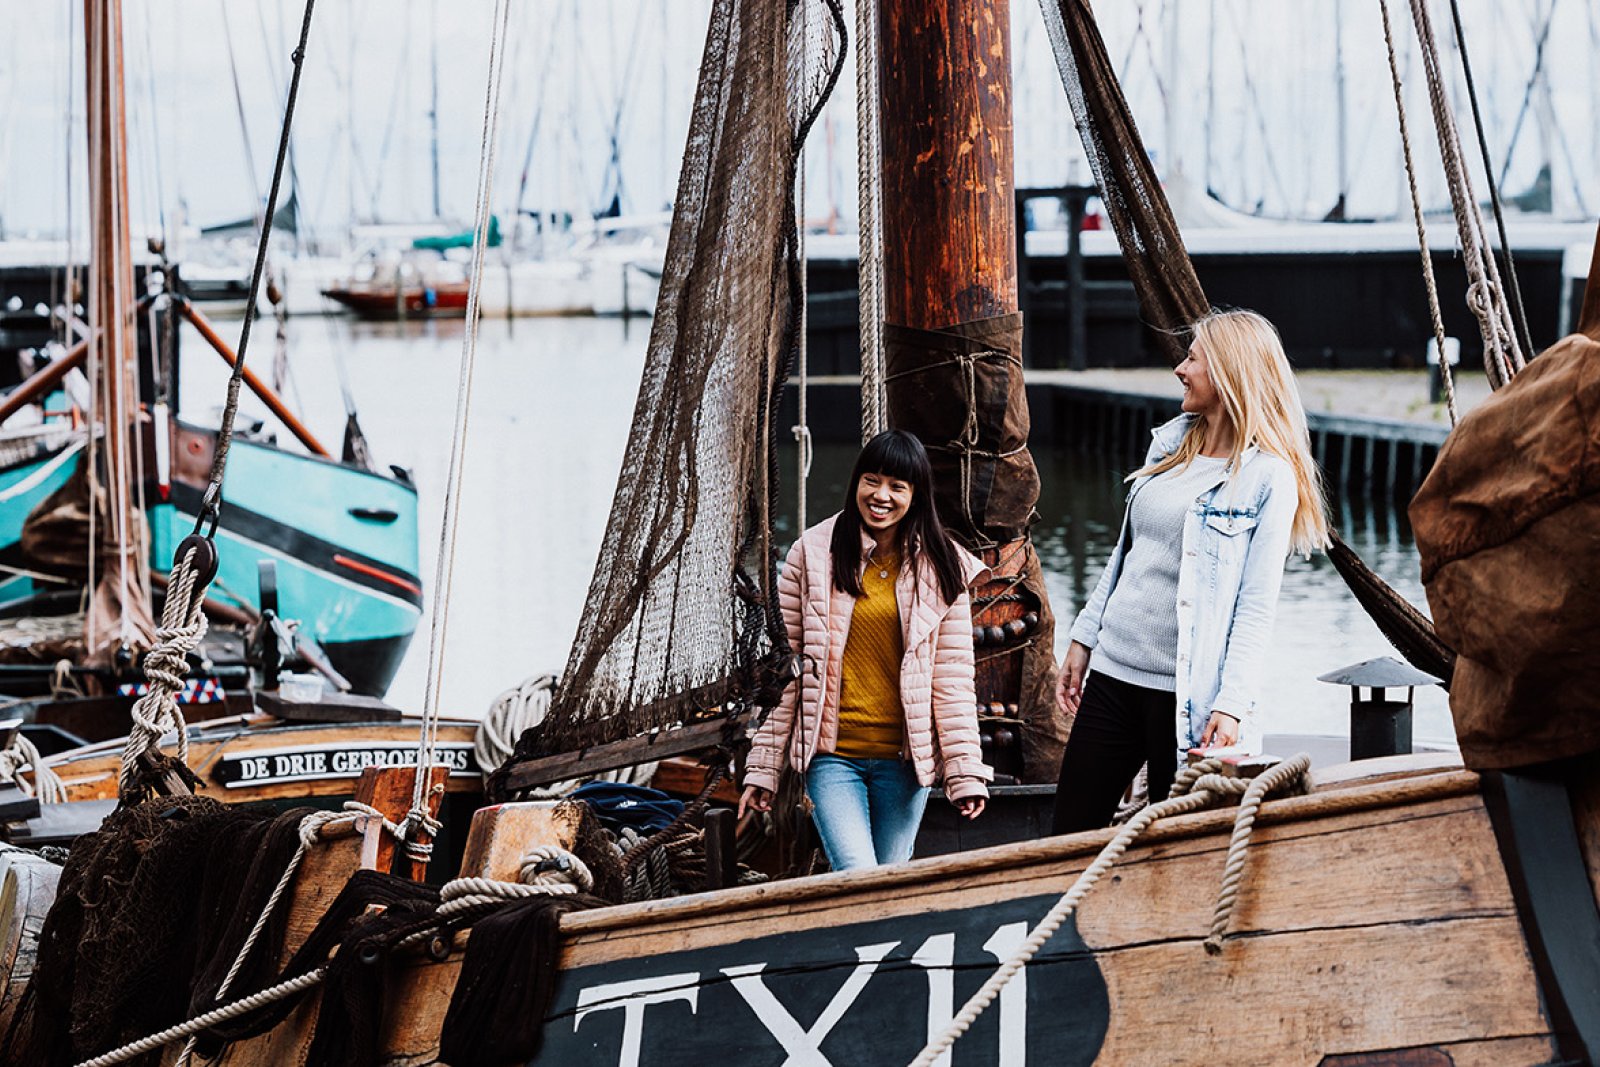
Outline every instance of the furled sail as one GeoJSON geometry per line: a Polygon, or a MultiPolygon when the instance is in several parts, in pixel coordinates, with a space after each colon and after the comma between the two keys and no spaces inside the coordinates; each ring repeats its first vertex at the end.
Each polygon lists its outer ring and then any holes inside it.
{"type": "Polygon", "coordinates": [[[798,344],[800,280],[793,190],[800,145],[838,76],[843,54],[843,21],[836,0],[717,0],[711,14],[648,352],[617,491],[575,642],[550,714],[521,739],[511,761],[620,740],[655,728],[772,703],[786,678],[789,653],[776,602],[776,568],[769,521],[775,498],[775,405],[798,344]]]}

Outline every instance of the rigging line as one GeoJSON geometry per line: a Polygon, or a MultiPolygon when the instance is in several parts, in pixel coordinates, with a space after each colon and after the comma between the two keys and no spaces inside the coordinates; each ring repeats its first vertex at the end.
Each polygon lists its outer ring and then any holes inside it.
{"type": "MultiPolygon", "coordinates": [[[[1539,30],[1535,45],[1535,60],[1533,68],[1525,84],[1523,97],[1513,127],[1499,175],[1499,185],[1505,184],[1523,124],[1529,110],[1535,85],[1543,70],[1547,43],[1552,24],[1556,0],[1550,0],[1541,28],[1536,21],[1535,25],[1539,30]]],[[[1536,6],[1533,18],[1538,19],[1536,6]]]]}
{"type": "Polygon", "coordinates": [[[1266,125],[1264,109],[1251,70],[1250,58],[1247,52],[1245,30],[1233,0],[1228,0],[1225,6],[1234,25],[1240,56],[1240,71],[1252,104],[1262,142],[1263,154],[1269,175],[1287,214],[1291,204],[1277,167],[1266,125]]]}
{"type": "Polygon", "coordinates": [[[547,36],[546,48],[540,64],[541,71],[531,128],[521,167],[514,215],[517,222],[521,219],[529,184],[534,151],[539,139],[546,102],[549,76],[553,66],[554,51],[567,10],[564,5],[557,9],[556,20],[547,36]]]}
{"type": "Polygon", "coordinates": [[[229,3],[217,5],[223,20],[224,37],[229,63],[236,107],[238,115],[247,169],[252,187],[252,201],[253,213],[259,224],[262,207],[262,198],[258,174],[254,158],[248,126],[247,112],[241,87],[228,14],[229,3]]]}
{"type": "MultiPolygon", "coordinates": [[[[289,151],[290,134],[307,47],[315,0],[306,0],[298,42],[291,56],[292,70],[281,131],[246,302],[247,311],[257,306],[276,206],[289,151]]],[[[213,533],[221,505],[221,493],[239,400],[254,314],[246,313],[243,318],[240,337],[232,372],[228,379],[226,401],[217,437],[210,480],[201,507],[200,522],[211,520],[213,533]]]]}
{"type": "Polygon", "coordinates": [[[1426,230],[1411,148],[1401,79],[1394,44],[1387,0],[1378,0],[1380,9],[1407,177],[1410,191],[1430,315],[1447,401],[1447,409],[1452,428],[1458,422],[1458,412],[1452,373],[1445,348],[1445,337],[1436,282],[1426,236],[1426,230]]]}
{"type": "Polygon", "coordinates": [[[414,779],[413,811],[426,811],[425,789],[431,768],[437,732],[455,553],[478,331],[482,280],[490,218],[505,36],[511,0],[496,0],[490,49],[475,212],[473,254],[458,384],[454,429],[446,487],[435,581],[417,774],[414,779]]]}
{"type": "Polygon", "coordinates": [[[168,229],[165,208],[165,197],[162,164],[162,143],[159,124],[159,110],[155,87],[155,53],[150,34],[151,11],[147,6],[144,10],[143,33],[146,64],[145,80],[149,98],[151,135],[154,143],[152,151],[158,223],[164,250],[168,240],[168,229]]]}
{"type": "Polygon", "coordinates": [[[1501,248],[1505,261],[1508,280],[1508,293],[1524,349],[1529,354],[1535,351],[1527,322],[1511,244],[1508,239],[1500,193],[1500,184],[1494,177],[1492,160],[1487,142],[1460,12],[1458,0],[1449,0],[1457,49],[1461,60],[1466,88],[1501,248]]]}

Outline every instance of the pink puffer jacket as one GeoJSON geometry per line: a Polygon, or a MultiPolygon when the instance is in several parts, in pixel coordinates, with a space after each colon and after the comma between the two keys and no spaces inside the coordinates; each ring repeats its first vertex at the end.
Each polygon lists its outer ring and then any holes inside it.
{"type": "MultiPolygon", "coordinates": [[[[923,561],[914,573],[903,567],[895,587],[905,643],[900,682],[909,755],[920,783],[929,787],[941,781],[950,800],[985,796],[992,771],[982,760],[977,719],[970,600],[965,592],[953,603],[944,602],[932,567],[923,561]]],[[[775,791],[786,760],[803,774],[814,754],[832,752],[836,743],[842,660],[856,598],[834,589],[830,543],[836,515],[806,531],[789,553],[779,581],[780,604],[792,649],[801,656],[803,671],[799,686],[790,684],[777,707],[753,737],[744,784],[775,791]]],[[[968,587],[986,570],[982,563],[957,545],[968,587]]],[[[863,559],[872,546],[871,539],[863,535],[863,559]]]]}

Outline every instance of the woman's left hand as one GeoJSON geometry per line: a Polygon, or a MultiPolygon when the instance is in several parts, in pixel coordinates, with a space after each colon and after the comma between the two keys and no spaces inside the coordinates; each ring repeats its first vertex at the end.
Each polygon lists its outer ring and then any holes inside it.
{"type": "Polygon", "coordinates": [[[977,818],[984,811],[986,804],[986,799],[982,797],[967,797],[957,802],[957,806],[961,815],[969,820],[977,818]]]}
{"type": "Polygon", "coordinates": [[[1233,745],[1239,740],[1240,724],[1238,719],[1227,713],[1219,711],[1213,711],[1202,734],[1199,745],[1201,749],[1233,745]]]}

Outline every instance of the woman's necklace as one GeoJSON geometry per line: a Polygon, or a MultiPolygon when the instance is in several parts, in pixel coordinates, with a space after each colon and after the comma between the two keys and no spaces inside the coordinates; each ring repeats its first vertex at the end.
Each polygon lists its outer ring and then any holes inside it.
{"type": "Polygon", "coordinates": [[[887,580],[889,576],[889,569],[897,564],[897,557],[886,553],[881,559],[875,558],[877,554],[875,549],[869,556],[869,562],[878,569],[880,580],[887,580]]]}

